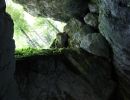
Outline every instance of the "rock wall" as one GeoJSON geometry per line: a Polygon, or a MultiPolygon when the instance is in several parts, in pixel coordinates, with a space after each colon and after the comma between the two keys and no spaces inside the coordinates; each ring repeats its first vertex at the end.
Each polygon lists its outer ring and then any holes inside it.
{"type": "Polygon", "coordinates": [[[130,54],[130,18],[130,9],[129,5],[130,1],[128,0],[101,0],[100,9],[100,18],[99,16],[100,25],[99,27],[102,34],[109,42],[112,48],[113,52],[113,61],[116,68],[115,68],[117,72],[118,76],[118,79],[120,90],[123,95],[124,100],[129,100],[130,98],[130,54]]]}
{"type": "Polygon", "coordinates": [[[53,50],[43,50],[43,54],[42,52],[36,55],[34,55],[27,57],[21,57],[17,59],[16,66],[16,72],[15,74],[16,78],[19,88],[19,93],[23,100],[110,100],[116,100],[112,98],[116,95],[114,95],[116,88],[116,84],[113,80],[112,75],[111,69],[112,71],[112,67],[108,60],[101,57],[95,56],[86,52],[82,50],[77,49],[66,49],[58,50],[60,49],[57,49],[53,50]],[[50,51],[50,53],[46,55],[45,51],[50,51]]]}
{"type": "Polygon", "coordinates": [[[14,53],[15,46],[14,45],[14,40],[12,39],[13,37],[13,22],[10,16],[6,13],[5,12],[5,2],[6,1],[2,0],[0,2],[0,100],[19,100],[18,96],[17,85],[15,80],[14,79],[15,64],[14,53]]]}
{"type": "Polygon", "coordinates": [[[81,16],[82,18],[85,14],[85,13],[88,9],[87,5],[87,1],[85,0],[54,0],[56,1],[52,0],[15,0],[24,5],[24,6],[27,11],[35,16],[38,16],[49,17],[53,18],[57,20],[64,21],[66,22],[67,21],[71,18],[75,17],[80,19],[81,16]]]}

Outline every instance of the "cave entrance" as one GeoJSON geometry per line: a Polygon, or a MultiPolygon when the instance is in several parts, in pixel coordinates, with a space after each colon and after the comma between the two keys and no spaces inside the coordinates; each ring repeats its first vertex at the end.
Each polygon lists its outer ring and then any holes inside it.
{"type": "Polygon", "coordinates": [[[31,48],[44,49],[48,49],[55,38],[56,37],[56,33],[61,32],[63,32],[63,28],[65,25],[65,23],[57,21],[52,20],[54,19],[40,17],[36,17],[32,16],[24,10],[22,6],[13,2],[12,0],[8,0],[7,4],[7,8],[6,10],[11,16],[14,22],[14,38],[16,47],[16,51],[18,49],[31,48]]]}

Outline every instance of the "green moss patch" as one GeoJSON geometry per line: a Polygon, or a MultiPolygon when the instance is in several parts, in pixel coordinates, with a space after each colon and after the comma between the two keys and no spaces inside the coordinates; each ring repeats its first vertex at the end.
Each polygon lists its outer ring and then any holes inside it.
{"type": "Polygon", "coordinates": [[[40,55],[44,56],[47,55],[45,56],[49,55],[47,56],[52,55],[58,55],[71,53],[78,50],[74,49],[66,48],[60,48],[54,49],[56,48],[50,49],[39,49],[31,48],[27,48],[25,49],[20,49],[15,51],[15,57],[18,58],[28,57],[33,56],[40,55]]]}

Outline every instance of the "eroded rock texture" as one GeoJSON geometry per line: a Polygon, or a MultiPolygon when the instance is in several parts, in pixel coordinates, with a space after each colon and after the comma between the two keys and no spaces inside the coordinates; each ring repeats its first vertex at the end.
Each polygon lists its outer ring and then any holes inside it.
{"type": "Polygon", "coordinates": [[[85,23],[93,27],[97,27],[98,25],[98,15],[92,13],[88,13],[84,18],[85,23]]]}
{"type": "Polygon", "coordinates": [[[84,36],[81,42],[80,47],[89,52],[96,55],[108,58],[110,57],[110,49],[108,43],[103,36],[99,33],[92,33],[90,34],[86,34],[88,35],[84,36]]]}
{"type": "Polygon", "coordinates": [[[101,57],[97,57],[92,55],[87,55],[83,53],[78,54],[69,53],[64,55],[40,56],[31,57],[18,60],[17,64],[16,77],[19,87],[20,94],[23,99],[28,100],[90,100],[130,100],[130,1],[128,0],[67,0],[14,0],[20,2],[28,12],[32,13],[35,15],[49,17],[56,19],[56,20],[65,21],[67,24],[64,29],[70,37],[70,47],[75,48],[82,48],[87,52],[92,53],[101,57]],[[102,57],[108,57],[112,63],[110,64],[102,57]],[[116,87],[111,76],[112,71],[113,71],[114,80],[116,83],[116,87]],[[112,49],[109,55],[109,45],[112,49]],[[111,70],[111,66],[114,70],[116,71],[111,70]],[[101,44],[101,47],[97,46],[101,44]]]}
{"type": "Polygon", "coordinates": [[[87,2],[87,0],[15,0],[17,1],[23,5],[26,5],[24,6],[26,10],[30,13],[34,15],[50,17],[52,17],[57,20],[64,21],[68,21],[70,18],[75,17],[80,19],[81,18],[84,16],[86,11],[88,11],[87,2]]]}
{"type": "Polygon", "coordinates": [[[89,26],[85,24],[81,24],[83,23],[78,20],[74,18],[70,20],[69,20],[67,24],[64,28],[64,31],[67,32],[70,37],[70,46],[74,48],[76,47],[77,48],[81,47],[80,46],[81,40],[82,42],[83,37],[90,33],[94,32],[93,28],[92,28],[89,26]]]}
{"type": "Polygon", "coordinates": [[[20,96],[25,100],[107,100],[112,97],[115,90],[115,83],[112,79],[112,75],[111,70],[112,66],[111,65],[106,59],[98,57],[88,53],[79,50],[75,51],[68,50],[67,52],[62,52],[61,54],[49,55],[37,55],[18,59],[16,65],[16,74],[15,72],[17,82],[19,86],[20,96]]]}
{"type": "Polygon", "coordinates": [[[113,57],[114,57],[113,61],[116,67],[116,72],[117,70],[119,84],[120,90],[123,95],[123,99],[126,100],[130,100],[130,9],[128,5],[130,1],[128,0],[101,0],[100,9],[100,27],[99,27],[102,34],[109,42],[110,43],[113,50],[113,57]]]}

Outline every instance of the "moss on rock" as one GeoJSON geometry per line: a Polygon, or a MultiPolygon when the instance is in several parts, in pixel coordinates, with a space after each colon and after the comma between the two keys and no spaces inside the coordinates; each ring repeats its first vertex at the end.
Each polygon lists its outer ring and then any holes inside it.
{"type": "Polygon", "coordinates": [[[44,49],[40,49],[30,48],[26,48],[24,49],[20,49],[15,51],[15,55],[16,59],[20,58],[24,58],[34,56],[39,56],[37,55],[41,56],[39,55],[43,56],[56,55],[64,54],[71,53],[77,50],[75,49],[70,48],[72,49],[69,48],[58,48],[44,49]]]}

